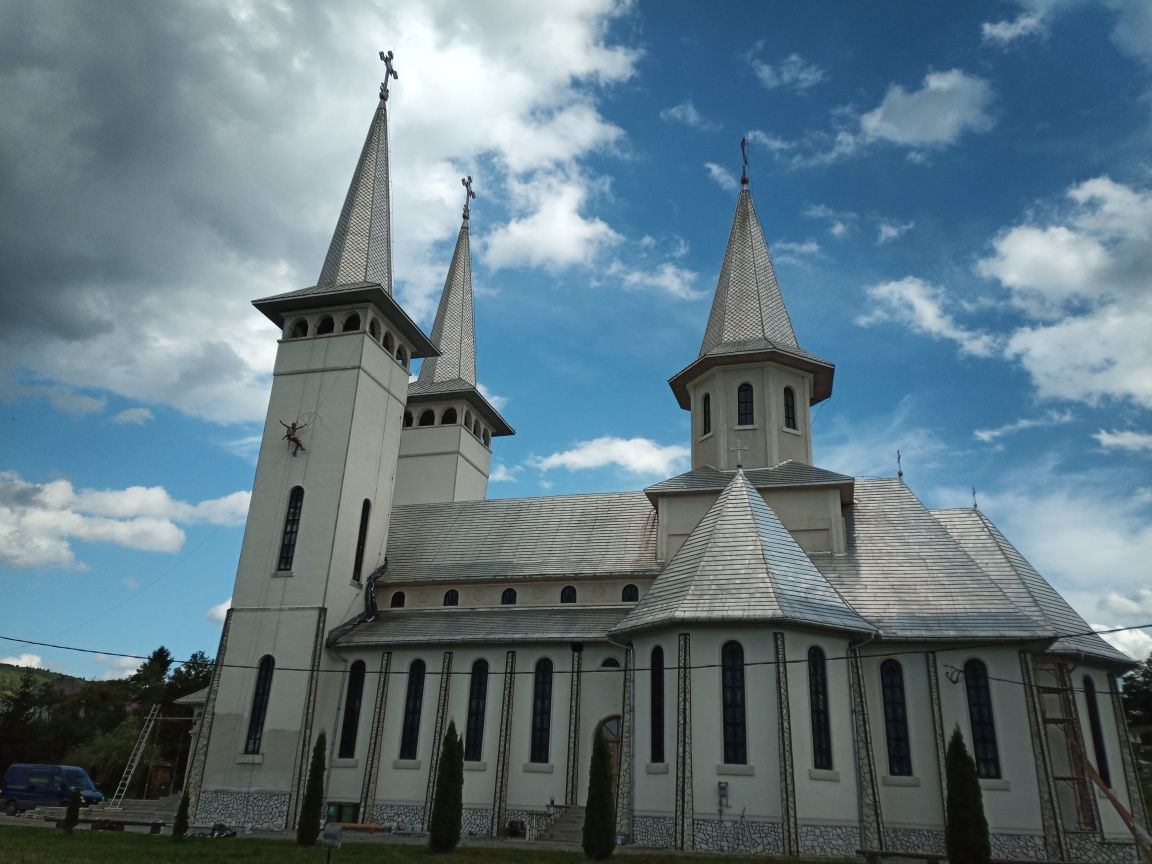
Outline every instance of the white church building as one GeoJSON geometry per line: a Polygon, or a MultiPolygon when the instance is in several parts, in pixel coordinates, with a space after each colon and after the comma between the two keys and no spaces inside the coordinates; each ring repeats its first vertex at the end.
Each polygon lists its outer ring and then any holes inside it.
{"type": "Polygon", "coordinates": [[[801,348],[784,303],[745,174],[700,351],[668,381],[679,406],[691,414],[691,471],[634,492],[486,500],[492,448],[514,429],[478,390],[467,206],[430,337],[393,298],[386,86],[384,86],[317,285],[254,301],[280,333],[273,383],[236,579],[186,783],[197,822],[292,829],[300,813],[311,749],[323,729],[329,743],[326,797],[330,818],[422,830],[430,809],[441,741],[450,719],[464,738],[464,833],[491,837],[522,829],[530,840],[585,803],[591,743],[598,727],[609,737],[617,773],[618,834],[631,845],[789,855],[852,855],[856,849],[943,852],[945,745],[957,725],[975,758],[996,857],[1018,860],[1121,862],[1135,858],[1131,835],[1109,796],[1145,818],[1116,681],[1133,662],[1097,636],[979,509],[928,509],[900,478],[855,478],[819,468],[813,455],[809,410],[832,395],[835,366],[801,348]],[[410,362],[420,357],[419,379],[410,383],[410,362]]]}

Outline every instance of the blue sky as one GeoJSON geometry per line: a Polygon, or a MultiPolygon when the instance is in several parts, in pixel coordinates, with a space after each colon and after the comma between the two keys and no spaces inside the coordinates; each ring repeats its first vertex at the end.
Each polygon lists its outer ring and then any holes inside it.
{"type": "MultiPolygon", "coordinates": [[[[472,228],[480,382],[519,433],[495,442],[491,498],[639,488],[687,468],[688,420],[665,383],[698,352],[736,198],[741,135],[749,135],[753,192],[801,346],[838,364],[834,395],[815,412],[815,463],[858,476],[894,475],[900,449],[907,481],[930,506],[981,506],[1094,626],[1127,626],[1152,620],[1152,4],[1101,0],[862,4],[530,2],[343,3],[338,5],[220,2],[178,6],[117,2],[0,5],[0,307],[0,407],[6,432],[0,467],[0,634],[126,654],[214,652],[234,575],[277,334],[248,301],[314,283],[375,104],[381,48],[397,55],[390,105],[396,294],[428,331],[459,223],[462,174],[475,177],[472,228]]],[[[96,678],[129,672],[134,662],[3,641],[0,658],[96,678]]],[[[1139,657],[1152,649],[1150,630],[1113,637],[1139,657]]]]}

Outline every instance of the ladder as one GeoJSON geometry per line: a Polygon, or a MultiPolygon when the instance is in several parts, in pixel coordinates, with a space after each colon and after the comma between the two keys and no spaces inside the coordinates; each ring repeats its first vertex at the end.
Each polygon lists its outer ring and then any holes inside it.
{"type": "Polygon", "coordinates": [[[154,704],[145,718],[140,734],[115,792],[106,805],[104,809],[121,809],[121,804],[126,794],[133,775],[138,766],[146,746],[148,738],[158,718],[160,711],[160,704],[154,704]]]}
{"type": "Polygon", "coordinates": [[[1098,827],[1097,812],[1090,781],[1077,754],[1082,751],[1081,736],[1073,695],[1073,688],[1067,664],[1041,661],[1036,663],[1036,680],[1040,704],[1040,718],[1048,743],[1053,781],[1056,787],[1057,805],[1060,809],[1065,831],[1094,832],[1098,827]]]}

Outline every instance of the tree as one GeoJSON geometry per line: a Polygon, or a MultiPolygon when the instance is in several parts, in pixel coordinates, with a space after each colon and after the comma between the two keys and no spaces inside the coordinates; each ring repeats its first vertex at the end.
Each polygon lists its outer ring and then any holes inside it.
{"type": "Polygon", "coordinates": [[[949,864],[989,864],[991,857],[989,831],[982,803],[982,796],[975,764],[965,745],[961,730],[956,725],[946,752],[946,824],[945,828],[946,852],[949,864]]]}
{"type": "Polygon", "coordinates": [[[1126,674],[1122,679],[1123,692],[1122,697],[1131,725],[1138,727],[1152,725],[1152,653],[1140,666],[1126,674]]]}
{"type": "Polygon", "coordinates": [[[324,781],[326,769],[326,733],[321,731],[316,741],[312,754],[304,799],[301,807],[297,830],[297,844],[303,846],[314,846],[320,833],[324,793],[324,781]]]}
{"type": "Polygon", "coordinates": [[[463,769],[463,744],[455,729],[454,721],[451,721],[443,739],[431,815],[429,821],[429,848],[434,852],[451,852],[457,845],[461,836],[463,769]]]}
{"type": "Polygon", "coordinates": [[[121,777],[140,732],[140,722],[137,717],[127,716],[112,730],[98,733],[65,755],[66,763],[84,767],[98,787],[107,790],[115,789],[121,777]]]}
{"type": "Polygon", "coordinates": [[[173,840],[178,841],[182,840],[186,834],[189,826],[189,798],[185,791],[181,796],[172,832],[173,840]]]}
{"type": "Polygon", "coordinates": [[[582,846],[586,856],[591,859],[602,860],[609,858],[615,849],[616,837],[616,806],[611,761],[608,745],[601,729],[597,729],[593,742],[589,775],[588,791],[582,840],[582,846]]]}
{"type": "Polygon", "coordinates": [[[65,817],[60,826],[70,831],[79,823],[79,811],[81,803],[81,794],[79,789],[73,789],[68,799],[65,817]]]}
{"type": "Polygon", "coordinates": [[[205,688],[210,684],[214,668],[214,661],[204,651],[197,651],[181,664],[171,673],[168,682],[166,701],[170,702],[183,696],[189,695],[205,688]]]}
{"type": "Polygon", "coordinates": [[[128,679],[130,693],[135,701],[146,708],[154,704],[164,702],[168,670],[173,662],[171,653],[165,646],[159,646],[128,679]]]}

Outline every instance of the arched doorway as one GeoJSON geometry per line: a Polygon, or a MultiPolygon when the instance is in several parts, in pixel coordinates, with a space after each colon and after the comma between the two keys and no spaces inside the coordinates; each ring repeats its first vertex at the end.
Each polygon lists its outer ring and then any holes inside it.
{"type": "Polygon", "coordinates": [[[596,728],[603,733],[609,751],[611,768],[611,774],[614,784],[619,775],[621,742],[622,723],[620,715],[614,715],[604,719],[596,728]]]}

